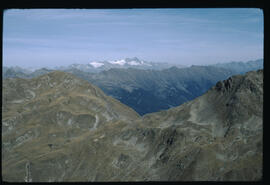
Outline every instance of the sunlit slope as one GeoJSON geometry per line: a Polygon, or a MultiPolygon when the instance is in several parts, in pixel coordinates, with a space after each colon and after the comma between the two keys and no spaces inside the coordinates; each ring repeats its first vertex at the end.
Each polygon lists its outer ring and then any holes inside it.
{"type": "Polygon", "coordinates": [[[2,113],[2,145],[3,177],[7,180],[22,181],[25,174],[25,168],[20,167],[21,164],[25,165],[27,160],[41,164],[44,157],[49,159],[51,154],[57,158],[61,156],[61,153],[69,153],[65,150],[70,150],[69,145],[84,135],[97,129],[108,123],[113,123],[118,120],[124,120],[128,123],[139,117],[136,112],[112,98],[107,96],[98,88],[70,74],[56,71],[33,79],[8,79],[3,82],[2,113]]]}

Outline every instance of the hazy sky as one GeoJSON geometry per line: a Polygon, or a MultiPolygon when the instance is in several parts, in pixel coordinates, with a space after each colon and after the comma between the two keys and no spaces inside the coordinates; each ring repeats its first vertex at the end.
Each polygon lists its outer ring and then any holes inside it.
{"type": "Polygon", "coordinates": [[[45,67],[65,65],[76,63],[87,63],[92,61],[113,60],[129,57],[137,57],[143,60],[157,62],[167,62],[180,63],[184,65],[196,64],[196,65],[235,61],[245,61],[263,58],[263,13],[260,9],[248,8],[239,9],[235,8],[227,9],[211,9],[206,9],[13,9],[4,11],[3,34],[3,66],[45,67]]]}

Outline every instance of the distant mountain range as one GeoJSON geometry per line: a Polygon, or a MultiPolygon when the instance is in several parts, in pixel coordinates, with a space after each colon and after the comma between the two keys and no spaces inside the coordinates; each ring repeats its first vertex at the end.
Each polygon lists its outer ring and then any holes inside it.
{"type": "Polygon", "coordinates": [[[210,66],[214,66],[216,67],[228,69],[234,71],[234,73],[237,73],[242,74],[248,71],[259,69],[263,69],[263,59],[259,59],[254,61],[240,62],[234,62],[224,63],[220,63],[212,65],[210,66]]]}
{"type": "Polygon", "coordinates": [[[32,71],[19,67],[15,66],[17,67],[3,67],[3,78],[31,78],[39,76],[54,71],[54,70],[43,68],[32,71]]]}
{"type": "Polygon", "coordinates": [[[118,68],[125,69],[129,68],[140,69],[147,69],[160,70],[168,68],[174,66],[176,66],[180,68],[185,66],[177,64],[165,63],[149,62],[142,60],[141,60],[136,57],[132,58],[129,58],[111,61],[94,61],[90,62],[87,64],[73,64],[68,66],[64,66],[52,68],[52,69],[57,70],[65,71],[69,70],[76,69],[80,70],[84,72],[96,73],[114,68],[118,68]]]}
{"type": "MultiPolygon", "coordinates": [[[[109,62],[109,65],[99,62],[91,63],[97,67],[87,68],[83,65],[72,65],[65,68],[58,68],[58,70],[62,70],[73,74],[92,83],[100,88],[107,94],[117,99],[132,108],[141,115],[166,109],[180,105],[201,95],[217,82],[225,79],[232,75],[244,73],[253,70],[263,69],[263,60],[261,59],[255,61],[241,62],[235,62],[211,65],[207,66],[175,67],[167,67],[166,69],[162,69],[163,64],[161,65],[156,64],[156,67],[160,70],[153,70],[154,63],[148,63],[135,58],[122,60],[109,62]],[[93,68],[100,70],[99,73],[88,72],[93,68]],[[105,67],[111,65],[119,66],[116,68],[107,68],[105,71],[105,67]],[[136,66],[134,67],[127,67],[129,66],[136,66]]],[[[51,72],[54,70],[43,68],[30,73],[26,70],[21,68],[7,68],[3,67],[3,78],[12,78],[16,77],[23,78],[30,78],[51,72]]]]}
{"type": "Polygon", "coordinates": [[[179,68],[187,67],[186,66],[178,64],[177,64],[161,62],[149,62],[142,60],[141,60],[136,57],[132,57],[134,58],[129,58],[111,61],[94,61],[90,62],[87,64],[73,64],[66,66],[60,66],[48,68],[42,68],[34,70],[33,68],[24,68],[17,66],[13,67],[9,67],[3,66],[3,78],[12,78],[16,77],[23,78],[30,78],[35,77],[39,75],[45,74],[54,70],[67,71],[79,70],[83,72],[92,73],[97,73],[111,69],[115,68],[126,69],[130,68],[137,69],[148,70],[146,69],[157,70],[161,70],[169,68],[175,66],[179,68]]]}
{"type": "Polygon", "coordinates": [[[260,69],[263,69],[263,60],[258,60],[246,63],[238,62],[242,65],[236,66],[233,62],[231,68],[229,62],[225,67],[211,66],[194,66],[182,68],[173,67],[159,71],[155,70],[124,69],[112,69],[95,74],[84,73],[80,71],[76,70],[67,71],[99,87],[107,94],[117,99],[123,103],[131,107],[141,115],[166,109],[180,105],[201,95],[205,92],[218,81],[223,80],[234,74],[241,74],[248,71],[260,69]]]}
{"type": "MultiPolygon", "coordinates": [[[[117,100],[104,94],[101,89],[78,77],[69,73],[58,71],[51,72],[31,79],[11,78],[3,79],[2,116],[2,180],[8,182],[83,182],[96,181],[100,182],[137,181],[262,181],[263,175],[263,70],[249,72],[243,75],[235,75],[217,83],[204,94],[189,102],[171,109],[140,116],[134,111],[117,100]]],[[[113,69],[102,72],[101,76],[96,76],[95,80],[105,78],[104,84],[108,87],[121,79],[121,84],[132,82],[139,87],[155,94],[164,93],[167,97],[166,89],[173,93],[178,89],[185,93],[190,96],[195,93],[200,94],[199,88],[205,89],[218,78],[224,78],[229,70],[210,66],[199,67],[194,66],[186,69],[170,68],[159,73],[148,70],[128,69],[113,69]],[[110,82],[109,77],[115,77],[110,82]]],[[[124,84],[122,88],[144,97],[143,91],[136,92],[131,84],[124,84]]]]}

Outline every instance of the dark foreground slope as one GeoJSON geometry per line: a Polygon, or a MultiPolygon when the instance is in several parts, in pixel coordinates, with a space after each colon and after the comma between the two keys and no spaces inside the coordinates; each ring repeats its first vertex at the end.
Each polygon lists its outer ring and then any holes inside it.
{"type": "MultiPolygon", "coordinates": [[[[39,79],[26,81],[36,87],[40,84],[39,91],[32,89],[32,93],[27,94],[25,89],[29,90],[29,86],[21,86],[18,91],[9,90],[23,83],[14,84],[9,81],[4,83],[3,121],[2,164],[3,179],[7,181],[126,181],[156,181],[163,180],[167,181],[198,180],[258,180],[262,178],[262,136],[263,70],[249,72],[244,75],[234,76],[224,81],[218,83],[203,95],[190,102],[178,107],[156,113],[149,114],[139,118],[132,110],[116,102],[117,105],[104,106],[105,102],[110,102],[106,96],[96,96],[91,85],[85,84],[77,90],[77,86],[70,85],[73,89],[67,92],[73,93],[86,92],[85,96],[94,96],[96,101],[71,101],[72,105],[66,109],[68,100],[71,95],[65,95],[66,89],[57,91],[48,90],[47,84],[52,84],[56,81],[53,72],[39,79]],[[62,96],[47,105],[41,97],[48,95],[55,96],[61,92],[62,96]],[[93,129],[93,125],[98,119],[93,116],[98,115],[103,124],[93,129]],[[81,114],[93,114],[91,118],[79,119],[81,114]],[[28,102],[37,107],[27,109],[28,102]],[[106,113],[111,116],[111,120],[106,118],[102,113],[106,113]],[[113,117],[111,112],[118,113],[118,117],[113,117]],[[103,107],[101,112],[97,111],[99,107],[103,107]],[[96,103],[100,101],[106,101],[101,104],[96,103]],[[32,103],[40,100],[38,104],[32,103]],[[64,111],[69,113],[60,114],[64,111]],[[85,89],[90,89],[88,93],[85,89]],[[49,77],[50,81],[45,80],[49,77]],[[84,112],[75,112],[79,110],[84,112]]],[[[67,77],[57,78],[57,83],[62,84],[61,87],[73,83],[64,83],[67,77]]],[[[67,75],[68,79],[72,80],[71,76],[67,75]]],[[[85,83],[79,80],[75,83],[85,83]]],[[[99,94],[103,94],[98,89],[99,94]]]]}

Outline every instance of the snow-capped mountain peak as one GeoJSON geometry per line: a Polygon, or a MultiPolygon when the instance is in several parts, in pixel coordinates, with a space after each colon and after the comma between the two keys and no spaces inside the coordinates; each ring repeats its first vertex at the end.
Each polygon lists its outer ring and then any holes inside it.
{"type": "Polygon", "coordinates": [[[125,59],[127,62],[127,64],[134,66],[140,66],[138,65],[143,66],[153,66],[151,64],[142,60],[139,60],[139,59],[135,57],[130,59],[129,58],[125,59]]]}
{"type": "Polygon", "coordinates": [[[126,63],[125,59],[120,59],[122,60],[109,61],[109,63],[114,64],[122,65],[126,64],[126,63]]]}
{"type": "Polygon", "coordinates": [[[109,61],[109,63],[113,64],[122,65],[120,66],[128,65],[137,66],[142,65],[146,65],[150,66],[152,65],[147,64],[143,61],[139,60],[139,59],[135,57],[133,58],[128,58],[119,60],[109,61]]]}
{"type": "Polygon", "coordinates": [[[130,65],[142,65],[142,63],[140,62],[135,61],[131,61],[127,63],[130,65]]]}
{"type": "Polygon", "coordinates": [[[94,68],[98,68],[104,65],[104,63],[98,62],[90,62],[89,64],[93,66],[94,68]]]}
{"type": "Polygon", "coordinates": [[[68,66],[64,66],[56,67],[53,69],[62,70],[68,70],[77,69],[85,72],[96,73],[114,68],[126,68],[145,69],[149,69],[160,70],[169,68],[173,66],[177,66],[175,64],[156,62],[150,62],[138,59],[137,57],[132,57],[134,58],[129,58],[121,59],[100,61],[94,60],[90,60],[90,62],[82,64],[76,63],[74,63],[68,66]]]}

